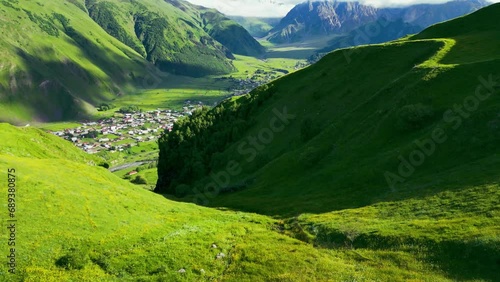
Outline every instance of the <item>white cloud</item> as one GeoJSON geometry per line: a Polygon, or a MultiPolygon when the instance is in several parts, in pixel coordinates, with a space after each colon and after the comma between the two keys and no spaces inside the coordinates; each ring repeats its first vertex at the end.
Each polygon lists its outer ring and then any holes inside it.
{"type": "MultiPolygon", "coordinates": [[[[417,4],[435,4],[448,2],[451,0],[362,0],[358,2],[360,2],[378,7],[386,7],[405,6],[417,4]]],[[[500,0],[491,0],[488,2],[500,2],[500,0]]]]}
{"type": "MultiPolygon", "coordinates": [[[[215,8],[225,14],[230,15],[250,16],[261,17],[284,17],[295,5],[307,1],[301,0],[186,0],[192,3],[206,7],[215,8]]],[[[423,3],[443,3],[451,0],[359,0],[359,2],[379,7],[396,6],[402,6],[423,3]]],[[[500,2],[500,0],[490,0],[490,2],[500,2]]]]}
{"type": "Polygon", "coordinates": [[[253,16],[264,17],[282,17],[288,13],[295,5],[304,1],[302,0],[261,0],[187,0],[188,2],[207,7],[214,8],[227,15],[253,16]]]}

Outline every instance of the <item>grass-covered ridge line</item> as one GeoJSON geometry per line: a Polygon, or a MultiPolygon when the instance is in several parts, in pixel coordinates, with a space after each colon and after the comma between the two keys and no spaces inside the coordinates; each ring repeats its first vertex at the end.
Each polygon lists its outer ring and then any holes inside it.
{"type": "Polygon", "coordinates": [[[260,56],[265,52],[265,48],[258,42],[241,26],[234,21],[226,17],[217,11],[211,9],[207,9],[200,14],[200,16],[204,25],[204,30],[212,37],[225,46],[233,53],[246,56],[260,56]]]}

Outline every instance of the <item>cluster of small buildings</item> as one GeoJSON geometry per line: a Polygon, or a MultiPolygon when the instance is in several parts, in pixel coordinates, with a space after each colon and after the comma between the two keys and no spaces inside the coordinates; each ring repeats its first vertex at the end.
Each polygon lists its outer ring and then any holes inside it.
{"type": "Polygon", "coordinates": [[[230,80],[233,84],[233,86],[230,91],[232,93],[227,97],[235,96],[239,96],[247,94],[256,88],[260,86],[270,82],[280,77],[285,74],[289,72],[285,70],[267,71],[261,69],[257,69],[253,74],[250,78],[250,76],[244,79],[240,79],[231,77],[224,77],[220,79],[226,80],[230,80]]]}
{"type": "Polygon", "coordinates": [[[93,154],[103,151],[120,152],[137,145],[141,142],[152,142],[157,140],[165,130],[171,131],[174,124],[179,118],[190,114],[202,104],[200,103],[195,106],[187,100],[182,112],[178,111],[158,109],[153,111],[128,113],[94,122],[83,122],[80,127],[51,132],[56,135],[72,142],[78,147],[89,153],[93,154]]]}

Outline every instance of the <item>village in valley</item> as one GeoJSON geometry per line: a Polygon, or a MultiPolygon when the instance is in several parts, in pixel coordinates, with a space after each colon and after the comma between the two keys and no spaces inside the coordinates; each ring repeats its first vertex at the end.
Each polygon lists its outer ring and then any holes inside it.
{"type": "Polygon", "coordinates": [[[54,134],[72,142],[78,147],[91,154],[107,151],[111,153],[124,151],[135,146],[139,146],[143,142],[155,142],[165,130],[171,130],[175,122],[180,118],[192,114],[193,111],[203,106],[202,102],[194,103],[190,101],[186,101],[183,111],[178,111],[167,109],[158,109],[150,111],[140,111],[117,114],[115,116],[92,122],[83,122],[80,127],[51,132],[54,134]]]}
{"type": "MultiPolygon", "coordinates": [[[[90,154],[100,154],[101,156],[120,152],[131,153],[143,152],[144,148],[138,149],[133,147],[148,147],[147,145],[155,144],[164,131],[171,131],[175,122],[182,117],[190,115],[197,109],[204,106],[203,102],[197,101],[186,100],[182,109],[178,111],[169,109],[159,109],[147,111],[142,111],[135,106],[118,109],[113,116],[96,121],[81,122],[80,126],[50,132],[73,143],[78,147],[90,154]]],[[[257,87],[288,73],[288,71],[278,69],[271,71],[266,71],[262,69],[258,69],[253,74],[247,73],[247,78],[221,77],[215,80],[219,82],[224,81],[228,81],[233,86],[227,89],[230,94],[225,96],[221,100],[236,96],[244,95],[250,92],[257,87]]],[[[107,111],[115,107],[105,103],[100,106],[100,111],[107,111]]],[[[116,166],[119,162],[115,160],[111,162],[116,166]]],[[[214,102],[214,106],[221,102],[214,102]]]]}

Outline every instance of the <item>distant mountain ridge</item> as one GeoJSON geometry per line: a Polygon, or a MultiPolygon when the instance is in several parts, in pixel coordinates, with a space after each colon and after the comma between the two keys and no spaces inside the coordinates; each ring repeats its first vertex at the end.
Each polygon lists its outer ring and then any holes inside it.
{"type": "Polygon", "coordinates": [[[230,16],[230,18],[237,22],[247,30],[252,36],[260,38],[266,36],[269,32],[271,30],[281,21],[281,18],[268,18],[250,17],[234,16],[230,16]]]}
{"type": "Polygon", "coordinates": [[[441,4],[421,4],[398,8],[378,8],[356,2],[326,1],[308,2],[299,4],[292,9],[281,21],[277,26],[270,31],[268,39],[274,43],[286,43],[303,41],[309,37],[336,34],[341,34],[346,33],[366,24],[382,18],[392,21],[402,20],[406,23],[424,28],[436,23],[444,21],[473,12],[483,7],[487,6],[489,2],[482,0],[455,0],[441,4]]]}
{"type": "Polygon", "coordinates": [[[363,5],[358,2],[328,2],[312,2],[300,4],[293,8],[270,33],[269,41],[274,43],[297,42],[302,40],[310,36],[325,35],[335,33],[342,33],[347,32],[353,28],[361,25],[364,23],[373,21],[378,18],[377,9],[369,6],[363,5]]]}
{"type": "MultiPolygon", "coordinates": [[[[326,47],[317,51],[320,54],[330,52],[337,49],[361,45],[383,43],[403,37],[409,34],[414,34],[419,32],[423,29],[419,26],[406,23],[401,19],[394,20],[396,21],[380,20],[376,22],[371,22],[355,29],[343,36],[330,40],[329,45],[326,47]],[[366,31],[374,27],[383,28],[383,32],[378,32],[367,36],[366,31]]],[[[313,59],[314,62],[317,59],[313,59]]]]}
{"type": "Polygon", "coordinates": [[[200,14],[203,24],[203,29],[212,37],[229,49],[233,53],[248,56],[259,56],[265,52],[265,48],[257,42],[249,32],[239,24],[213,9],[206,9],[200,14]]]}

